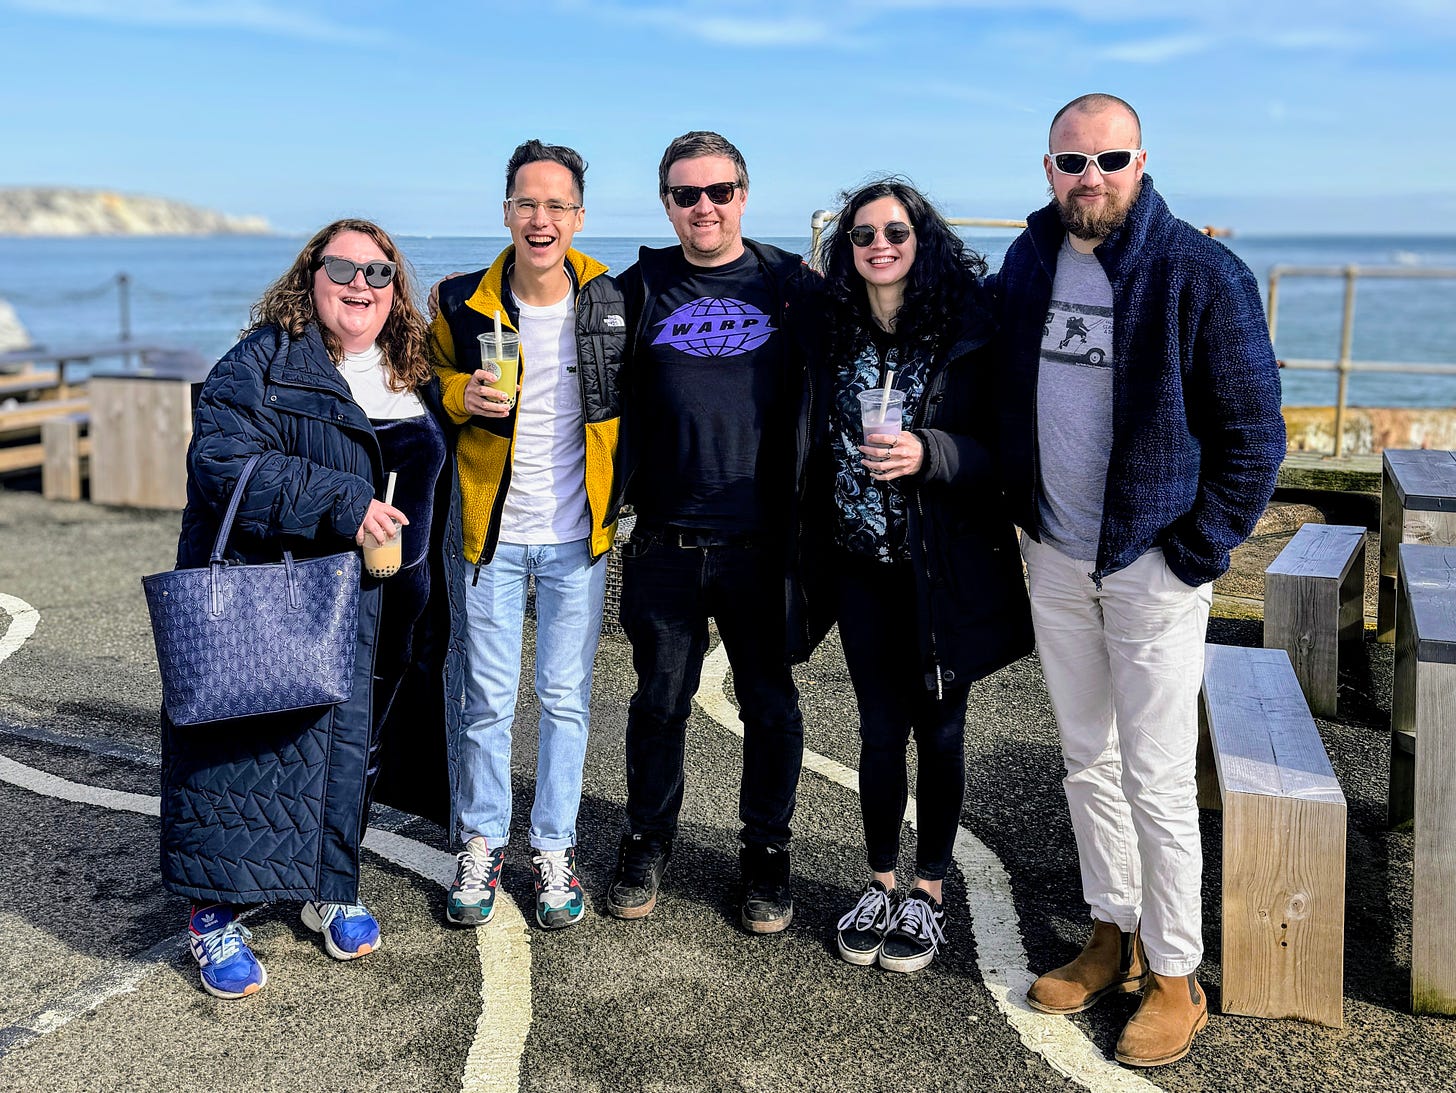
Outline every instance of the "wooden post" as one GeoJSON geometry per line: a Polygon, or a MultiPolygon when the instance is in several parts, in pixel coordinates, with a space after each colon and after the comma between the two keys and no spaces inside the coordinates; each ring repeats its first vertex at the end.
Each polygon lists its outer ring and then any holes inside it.
{"type": "Polygon", "coordinates": [[[1304,524],[1265,571],[1264,647],[1286,650],[1313,714],[1332,717],[1337,711],[1339,665],[1342,653],[1347,659],[1358,651],[1363,635],[1365,529],[1359,526],[1304,524]]]}
{"type": "Polygon", "coordinates": [[[86,420],[85,415],[69,415],[44,422],[42,426],[43,463],[42,470],[42,491],[44,498],[52,500],[81,500],[81,467],[84,441],[81,436],[81,429],[86,420]]]}
{"type": "Polygon", "coordinates": [[[1400,586],[1402,603],[1396,641],[1396,679],[1392,697],[1392,725],[1395,744],[1414,743],[1412,797],[1415,834],[1412,915],[1411,996],[1413,1012],[1456,1015],[1456,883],[1456,548],[1410,545],[1400,547],[1400,586]]]}
{"type": "Polygon", "coordinates": [[[1343,944],[1347,806],[1285,652],[1208,645],[1201,702],[1223,805],[1223,1011],[1262,1017],[1295,1017],[1335,1027],[1343,1026],[1343,944]]]}

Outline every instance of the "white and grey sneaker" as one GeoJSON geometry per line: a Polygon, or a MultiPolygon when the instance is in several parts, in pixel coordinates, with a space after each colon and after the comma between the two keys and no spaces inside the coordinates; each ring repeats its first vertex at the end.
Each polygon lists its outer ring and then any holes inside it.
{"type": "Polygon", "coordinates": [[[878,957],[879,966],[887,971],[912,972],[928,966],[945,943],[943,905],[917,886],[894,909],[878,957]]]}
{"type": "Polygon", "coordinates": [[[880,881],[871,879],[855,906],[840,919],[837,925],[837,947],[842,958],[853,965],[870,966],[877,961],[897,897],[893,890],[887,890],[880,881]]]}
{"type": "Polygon", "coordinates": [[[547,929],[563,928],[575,924],[582,917],[584,910],[583,892],[576,874],[576,848],[547,851],[538,849],[532,858],[536,901],[536,918],[539,925],[547,929]]]}
{"type": "Polygon", "coordinates": [[[505,846],[489,849],[484,837],[476,836],[468,841],[465,849],[457,854],[457,872],[447,897],[446,916],[451,922],[472,927],[484,925],[493,915],[495,898],[505,853],[505,846]]]}

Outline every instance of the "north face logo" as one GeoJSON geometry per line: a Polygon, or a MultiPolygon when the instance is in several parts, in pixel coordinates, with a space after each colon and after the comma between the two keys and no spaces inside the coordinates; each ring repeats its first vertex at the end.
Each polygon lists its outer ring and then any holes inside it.
{"type": "Polygon", "coordinates": [[[602,320],[605,327],[611,329],[620,329],[625,328],[625,320],[623,316],[615,314],[608,314],[602,320]]]}
{"type": "Polygon", "coordinates": [[[735,356],[749,352],[763,345],[775,330],[766,314],[737,300],[702,297],[694,300],[678,308],[659,324],[662,328],[652,344],[669,345],[687,354],[702,357],[735,356]]]}

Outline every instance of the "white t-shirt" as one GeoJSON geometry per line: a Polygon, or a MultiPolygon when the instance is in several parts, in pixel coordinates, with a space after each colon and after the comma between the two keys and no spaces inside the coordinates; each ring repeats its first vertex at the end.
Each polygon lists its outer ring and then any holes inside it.
{"type": "Polygon", "coordinates": [[[587,538],[591,530],[585,482],[585,426],[580,381],[577,368],[573,294],[569,292],[560,302],[541,308],[517,300],[523,377],[519,399],[511,480],[502,512],[501,541],[522,544],[559,544],[587,538]]]}
{"type": "Polygon", "coordinates": [[[391,420],[421,416],[425,410],[418,396],[412,391],[397,392],[390,389],[383,363],[383,355],[376,343],[357,354],[346,353],[341,368],[354,400],[371,420],[391,420]]]}

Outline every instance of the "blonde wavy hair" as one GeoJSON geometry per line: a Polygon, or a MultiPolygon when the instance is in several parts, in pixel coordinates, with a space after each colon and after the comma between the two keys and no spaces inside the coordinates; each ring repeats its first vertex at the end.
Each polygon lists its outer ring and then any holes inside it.
{"type": "Polygon", "coordinates": [[[330,242],[343,232],[360,232],[373,240],[396,268],[392,306],[377,340],[391,391],[413,391],[429,382],[433,375],[425,350],[427,322],[414,303],[415,293],[411,268],[387,233],[372,221],[347,217],[327,225],[311,238],[286,272],[271,284],[251,310],[250,324],[245,335],[270,326],[282,327],[292,338],[302,337],[310,324],[316,324],[332,361],[341,362],[345,353],[339,339],[318,320],[313,298],[314,277],[330,242]]]}

